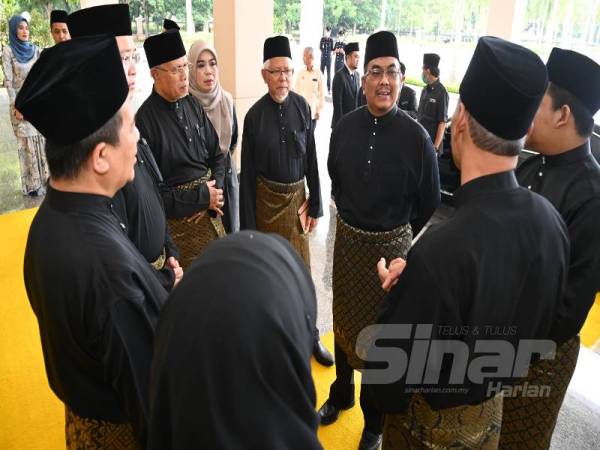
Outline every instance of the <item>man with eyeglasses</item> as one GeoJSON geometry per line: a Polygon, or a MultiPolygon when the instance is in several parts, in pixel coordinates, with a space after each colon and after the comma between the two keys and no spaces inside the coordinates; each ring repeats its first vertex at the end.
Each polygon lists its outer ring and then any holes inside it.
{"type": "MultiPolygon", "coordinates": [[[[331,135],[328,168],[332,183],[332,192],[338,210],[333,267],[333,324],[335,340],[336,379],[331,386],[329,398],[319,411],[321,424],[328,425],[336,421],[341,411],[354,406],[353,370],[363,368],[364,351],[356,346],[357,337],[364,328],[374,324],[383,302],[385,292],[382,288],[375,268],[381,258],[392,259],[407,254],[413,237],[418,234],[440,203],[438,167],[434,149],[426,131],[397,106],[398,95],[402,85],[396,36],[386,31],[381,31],[368,37],[365,58],[365,72],[361,82],[368,104],[342,117],[331,135]]],[[[359,399],[365,422],[359,449],[378,449],[381,442],[383,416],[377,410],[363,385],[359,399]]]]}
{"type": "MultiPolygon", "coordinates": [[[[293,72],[289,40],[282,35],[266,39],[264,44],[262,77],[269,91],[251,107],[244,120],[240,190],[240,228],[276,233],[288,240],[305,262],[310,272],[309,233],[315,229],[322,214],[322,204],[315,143],[310,107],[304,98],[291,90],[293,82],[293,72]],[[308,200],[305,191],[305,177],[309,188],[308,200]]],[[[330,366],[334,359],[320,341],[317,329],[315,337],[313,354],[319,363],[330,366]]]]}
{"type": "MultiPolygon", "coordinates": [[[[163,180],[155,160],[145,140],[140,138],[137,149],[134,180],[123,187],[115,196],[112,203],[114,210],[120,217],[122,226],[131,240],[153,268],[161,283],[167,290],[171,290],[184,274],[178,262],[179,253],[170,235],[159,188],[163,180]]],[[[134,94],[137,71],[136,66],[140,59],[133,40],[129,7],[125,4],[111,4],[82,9],[73,13],[66,19],[74,39],[101,34],[115,36],[126,76],[130,98],[134,94]]]]}
{"type": "Polygon", "coordinates": [[[331,127],[334,128],[340,119],[346,114],[357,108],[360,91],[360,83],[358,71],[359,57],[359,45],[356,41],[348,44],[344,46],[345,58],[345,65],[334,76],[332,86],[332,92],[333,114],[331,127]]]}
{"type": "Polygon", "coordinates": [[[198,101],[188,93],[188,66],[185,49],[179,31],[173,30],[147,38],[144,47],[154,83],[152,92],[136,113],[136,122],[142,137],[146,139],[157,162],[164,179],[161,188],[166,213],[173,238],[179,249],[181,266],[185,269],[203,250],[209,242],[226,234],[220,218],[224,204],[223,189],[225,162],[223,154],[220,150],[216,132],[198,101]]]}

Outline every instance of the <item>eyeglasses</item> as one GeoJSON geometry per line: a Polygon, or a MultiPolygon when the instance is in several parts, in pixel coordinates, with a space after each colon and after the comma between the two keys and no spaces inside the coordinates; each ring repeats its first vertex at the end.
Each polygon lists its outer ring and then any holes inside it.
{"type": "Polygon", "coordinates": [[[399,69],[394,68],[390,68],[385,70],[376,66],[375,68],[369,69],[365,74],[372,76],[376,80],[381,80],[384,74],[389,78],[394,80],[398,78],[400,73],[399,69]]]}
{"type": "Polygon", "coordinates": [[[267,72],[274,76],[278,78],[282,75],[288,78],[293,75],[294,72],[293,69],[274,69],[276,70],[265,69],[267,72]]]}
{"type": "Polygon", "coordinates": [[[135,52],[130,52],[132,53],[128,53],[121,55],[121,59],[123,64],[128,66],[130,65],[134,65],[138,64],[141,60],[141,56],[139,53],[135,52]]]}
{"type": "Polygon", "coordinates": [[[162,68],[158,66],[154,67],[156,69],[161,71],[170,73],[172,76],[176,76],[185,73],[192,65],[188,63],[184,65],[178,66],[171,69],[168,69],[162,68]]]}

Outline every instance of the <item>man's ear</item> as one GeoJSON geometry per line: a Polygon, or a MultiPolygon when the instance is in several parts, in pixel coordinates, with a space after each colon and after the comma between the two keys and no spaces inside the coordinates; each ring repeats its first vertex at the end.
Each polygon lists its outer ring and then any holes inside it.
{"type": "Polygon", "coordinates": [[[151,76],[154,81],[157,81],[159,75],[157,70],[154,68],[153,67],[150,71],[151,76]]]}
{"type": "Polygon", "coordinates": [[[261,75],[265,84],[267,84],[267,73],[266,69],[261,69],[261,75]]]}
{"type": "Polygon", "coordinates": [[[560,107],[555,113],[555,118],[554,116],[555,121],[554,125],[556,128],[560,128],[566,126],[573,115],[569,106],[565,104],[560,107]]]}
{"type": "Polygon", "coordinates": [[[109,146],[104,142],[99,142],[93,150],[91,156],[91,162],[94,172],[100,175],[104,175],[109,171],[110,165],[108,158],[108,153],[110,150],[109,146]]]}

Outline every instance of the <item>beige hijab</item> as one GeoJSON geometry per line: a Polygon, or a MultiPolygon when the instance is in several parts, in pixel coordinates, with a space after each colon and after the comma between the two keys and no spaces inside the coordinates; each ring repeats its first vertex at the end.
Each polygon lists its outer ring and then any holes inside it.
{"type": "Polygon", "coordinates": [[[191,94],[199,101],[216,131],[219,138],[219,144],[222,152],[226,154],[229,150],[231,144],[233,121],[233,99],[231,95],[221,87],[220,80],[216,80],[215,87],[212,92],[204,93],[200,91],[196,77],[196,64],[201,53],[205,50],[210,51],[218,62],[217,54],[214,48],[210,46],[204,41],[198,39],[191,47],[188,54],[188,60],[190,64],[189,73],[189,89],[191,94]]]}

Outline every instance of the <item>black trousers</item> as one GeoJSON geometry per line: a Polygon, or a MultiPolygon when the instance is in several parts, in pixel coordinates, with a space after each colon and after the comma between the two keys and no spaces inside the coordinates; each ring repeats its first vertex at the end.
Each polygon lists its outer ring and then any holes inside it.
{"type": "MultiPolygon", "coordinates": [[[[339,408],[344,408],[353,402],[355,395],[355,391],[353,382],[354,376],[354,369],[349,365],[346,355],[340,347],[335,342],[335,356],[336,378],[330,388],[329,401],[335,406],[339,408]]],[[[384,417],[376,408],[365,386],[361,385],[360,396],[360,404],[363,414],[365,422],[365,429],[373,433],[378,434],[382,432],[384,417]]]]}
{"type": "Polygon", "coordinates": [[[327,60],[322,59],[321,61],[321,65],[320,70],[324,75],[326,70],[326,75],[327,91],[330,92],[331,90],[331,59],[327,60]]]}

